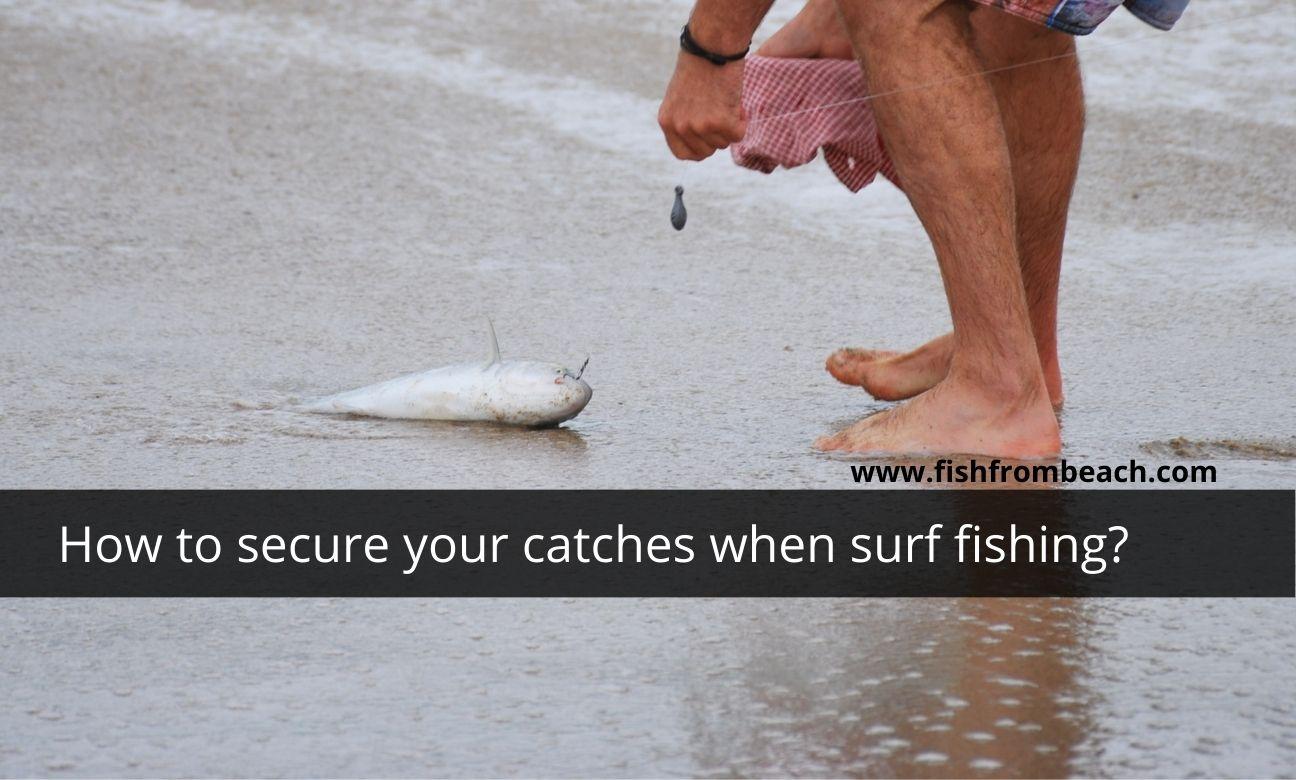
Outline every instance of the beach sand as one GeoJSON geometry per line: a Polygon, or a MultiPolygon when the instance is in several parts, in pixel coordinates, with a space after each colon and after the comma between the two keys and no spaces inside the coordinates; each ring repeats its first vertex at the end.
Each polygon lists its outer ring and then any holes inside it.
{"type": "MultiPolygon", "coordinates": [[[[818,164],[765,177],[716,158],[694,167],[670,159],[654,121],[686,3],[614,0],[488,3],[0,2],[0,438],[0,488],[851,487],[849,461],[813,452],[813,438],[884,406],[830,379],[821,362],[838,345],[909,348],[949,327],[931,251],[902,194],[881,182],[852,197],[818,164]],[[504,354],[589,365],[594,400],[576,420],[550,431],[305,416],[281,409],[289,402],[485,354],[484,316],[494,317],[504,354]],[[668,224],[674,185],[684,183],[690,223],[679,233],[668,224]]],[[[1296,625],[1292,601],[107,601],[5,601],[0,613],[0,774],[463,774],[1290,774],[1296,765],[1296,625]]],[[[1162,36],[1124,14],[1081,43],[1090,117],[1062,281],[1063,454],[1072,463],[1212,463],[1223,487],[1291,488],[1295,477],[1296,173],[1291,144],[1296,125],[1295,10],[1282,0],[1193,3],[1177,31],[1162,36]]],[[[796,10],[778,7],[761,36],[796,10]]]]}

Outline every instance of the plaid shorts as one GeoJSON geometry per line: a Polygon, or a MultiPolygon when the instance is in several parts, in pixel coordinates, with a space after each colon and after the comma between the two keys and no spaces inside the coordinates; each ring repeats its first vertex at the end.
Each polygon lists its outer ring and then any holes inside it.
{"type": "Polygon", "coordinates": [[[973,0],[984,5],[994,7],[1024,18],[1073,35],[1088,35],[1115,10],[1122,5],[1142,21],[1162,30],[1170,30],[1184,11],[1190,0],[973,0]]]}

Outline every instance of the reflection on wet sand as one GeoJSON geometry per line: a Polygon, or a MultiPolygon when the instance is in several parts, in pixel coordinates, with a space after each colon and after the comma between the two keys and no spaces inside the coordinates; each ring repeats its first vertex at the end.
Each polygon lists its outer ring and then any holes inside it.
{"type": "Polygon", "coordinates": [[[710,678],[690,701],[695,725],[694,760],[708,775],[781,775],[932,777],[997,776],[1053,777],[1067,775],[1070,758],[1086,729],[1075,679],[1086,623],[1078,602],[1054,599],[971,599],[943,600],[844,600],[827,611],[831,617],[800,628],[778,613],[746,616],[760,625],[742,626],[743,610],[735,612],[735,626],[750,643],[749,657],[727,687],[710,678]]]}
{"type": "Polygon", "coordinates": [[[966,706],[955,708],[947,730],[937,733],[934,750],[947,756],[954,773],[967,769],[982,773],[1028,777],[1066,776],[1072,753],[1085,733],[1083,711],[1077,711],[1075,669],[1079,665],[1078,638],[1085,622],[1075,601],[1031,599],[1012,600],[977,599],[964,601],[961,618],[969,628],[965,638],[965,657],[950,701],[966,702],[966,706]]]}
{"type": "MultiPolygon", "coordinates": [[[[750,657],[733,686],[741,692],[724,703],[697,697],[697,763],[717,775],[789,775],[921,777],[986,776],[1054,777],[1067,775],[1069,762],[1085,731],[1076,678],[1087,621],[1077,600],[1034,598],[845,600],[809,613],[819,616],[812,626],[785,620],[764,620],[757,626],[733,626],[751,641],[750,657]]],[[[1013,522],[1065,525],[1065,493],[1056,490],[1029,518],[997,517],[982,497],[952,493],[957,520],[999,530],[1013,522]]],[[[991,569],[972,567],[967,577],[997,576],[991,569]]]]}

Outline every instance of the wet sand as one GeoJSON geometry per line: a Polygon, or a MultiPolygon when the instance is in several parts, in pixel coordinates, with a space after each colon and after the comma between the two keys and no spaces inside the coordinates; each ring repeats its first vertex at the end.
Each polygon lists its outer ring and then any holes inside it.
{"type": "MultiPolygon", "coordinates": [[[[849,487],[848,463],[812,452],[813,437],[883,406],[830,380],[821,360],[843,343],[906,348],[949,326],[933,259],[902,195],[880,183],[853,197],[817,165],[764,178],[720,159],[689,168],[668,158],[653,120],[683,2],[517,3],[515,12],[453,3],[68,3],[0,2],[0,264],[0,473],[9,487],[849,487]],[[553,431],[323,418],[282,411],[282,403],[482,354],[484,315],[494,316],[505,354],[589,364],[594,400],[578,419],[553,431]],[[678,234],[668,224],[673,185],[685,183],[690,224],[678,234]]],[[[0,603],[0,774],[522,774],[1275,775],[1296,769],[1296,632],[1291,601],[310,601],[0,603]]],[[[1194,4],[1177,32],[1162,37],[1123,17],[1083,44],[1090,122],[1063,277],[1064,456],[1076,463],[1214,463],[1222,487],[1292,487],[1295,371],[1292,256],[1296,256],[1294,11],[1280,0],[1194,4]]]]}

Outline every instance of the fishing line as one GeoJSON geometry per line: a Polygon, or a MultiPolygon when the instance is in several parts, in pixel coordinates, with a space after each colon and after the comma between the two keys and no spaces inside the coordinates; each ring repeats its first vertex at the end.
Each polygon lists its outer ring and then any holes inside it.
{"type": "MultiPolygon", "coordinates": [[[[1079,48],[1070,52],[950,77],[927,83],[874,93],[856,98],[824,104],[756,118],[748,122],[748,128],[769,121],[788,118],[826,109],[831,109],[891,96],[933,88],[987,75],[995,74],[1048,62],[1079,57],[1079,48]]],[[[1284,9],[1280,6],[1263,11],[1234,17],[1217,22],[1178,26],[1176,30],[1180,35],[1208,28],[1213,29],[1274,14],[1284,9]]],[[[1092,53],[1152,39],[1164,39],[1166,31],[1161,30],[1104,44],[1094,44],[1085,48],[1086,58],[1092,53]]],[[[686,216],[682,202],[683,184],[689,177],[687,167],[676,188],[675,204],[672,210],[671,221],[676,230],[682,230],[686,216]],[[681,216],[676,220],[677,210],[681,216]]]]}

